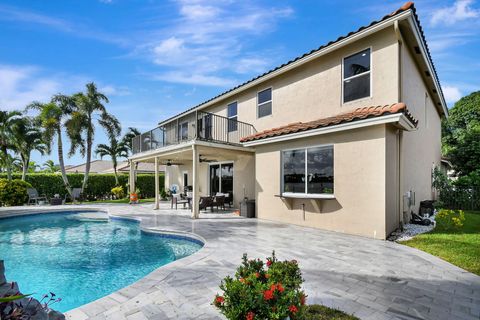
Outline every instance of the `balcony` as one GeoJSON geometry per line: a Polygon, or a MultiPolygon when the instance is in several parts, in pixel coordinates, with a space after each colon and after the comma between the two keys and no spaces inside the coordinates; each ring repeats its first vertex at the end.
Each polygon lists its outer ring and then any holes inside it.
{"type": "Polygon", "coordinates": [[[233,145],[240,145],[240,139],[247,136],[254,134],[256,131],[253,125],[243,122],[226,118],[212,113],[198,111],[189,114],[151,130],[133,138],[132,143],[133,154],[145,152],[168,146],[175,145],[194,140],[198,140],[217,143],[233,145]]]}

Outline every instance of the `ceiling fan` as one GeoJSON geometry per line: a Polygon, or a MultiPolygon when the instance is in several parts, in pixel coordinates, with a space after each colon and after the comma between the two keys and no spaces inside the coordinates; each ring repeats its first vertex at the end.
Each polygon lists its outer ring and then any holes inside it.
{"type": "Polygon", "coordinates": [[[199,161],[200,163],[205,162],[205,163],[218,162],[218,160],[214,159],[210,159],[204,158],[204,155],[199,155],[199,161]]]}
{"type": "Polygon", "coordinates": [[[169,159],[165,162],[165,161],[161,164],[167,165],[165,166],[179,165],[183,165],[183,163],[173,162],[173,160],[169,159]]]}

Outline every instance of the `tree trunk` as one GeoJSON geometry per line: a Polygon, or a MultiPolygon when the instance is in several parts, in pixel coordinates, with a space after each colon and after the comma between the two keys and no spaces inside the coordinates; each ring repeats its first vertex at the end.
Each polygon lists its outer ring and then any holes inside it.
{"type": "Polygon", "coordinates": [[[116,186],[120,185],[119,184],[117,170],[117,164],[116,160],[113,160],[113,167],[114,171],[115,181],[116,186]]]}
{"type": "Polygon", "coordinates": [[[63,153],[63,147],[61,135],[61,130],[59,129],[57,130],[58,140],[58,155],[60,168],[63,181],[68,193],[73,200],[71,185],[70,187],[69,183],[68,178],[66,174],[64,162],[63,153]]]}
{"type": "Polygon", "coordinates": [[[29,164],[29,157],[24,157],[23,155],[21,156],[22,160],[22,180],[25,181],[26,179],[26,175],[28,170],[29,164]]]}
{"type": "MultiPolygon", "coordinates": [[[[86,165],[85,169],[84,178],[82,186],[82,193],[84,193],[84,191],[87,186],[90,168],[91,157],[92,149],[92,143],[93,145],[91,128],[90,126],[87,130],[87,140],[86,165]]],[[[93,120],[89,116],[88,120],[88,124],[91,126],[91,121],[93,120]]]]}
{"type": "Polygon", "coordinates": [[[7,174],[7,178],[10,182],[12,179],[11,164],[8,159],[8,154],[6,146],[2,146],[2,151],[5,157],[5,165],[7,174]]]}

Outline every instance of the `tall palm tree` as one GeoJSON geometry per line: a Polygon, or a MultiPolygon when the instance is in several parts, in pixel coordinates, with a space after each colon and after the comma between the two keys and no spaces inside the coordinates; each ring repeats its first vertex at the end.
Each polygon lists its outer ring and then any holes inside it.
{"type": "Polygon", "coordinates": [[[118,141],[116,136],[109,136],[109,144],[98,144],[95,150],[95,154],[98,155],[103,159],[104,156],[110,156],[111,160],[112,160],[115,178],[116,185],[119,185],[117,170],[118,158],[123,157],[128,157],[128,148],[122,141],[118,141]]]}
{"type": "Polygon", "coordinates": [[[117,119],[112,115],[108,113],[103,103],[109,103],[108,97],[98,91],[96,86],[93,82],[86,84],[86,93],[78,93],[73,96],[75,102],[75,106],[70,119],[66,122],[67,132],[72,142],[69,154],[73,155],[79,148],[82,155],[86,157],[86,162],[84,178],[82,186],[82,191],[86,188],[88,181],[95,130],[95,119],[98,123],[109,135],[118,136],[121,131],[120,125],[117,119]]]}
{"type": "Polygon", "coordinates": [[[0,150],[2,154],[3,161],[3,165],[6,169],[8,181],[12,179],[11,172],[12,172],[11,161],[8,160],[9,158],[8,150],[13,150],[15,147],[13,141],[14,129],[16,125],[20,119],[22,113],[18,111],[4,111],[0,110],[0,150]]]}
{"type": "Polygon", "coordinates": [[[27,172],[29,172],[31,151],[37,151],[44,155],[47,150],[47,145],[44,143],[42,131],[36,125],[31,117],[23,117],[16,125],[13,130],[14,144],[16,153],[19,155],[22,162],[22,180],[25,180],[27,172]]]}
{"type": "Polygon", "coordinates": [[[58,165],[55,164],[54,161],[49,159],[50,160],[45,161],[43,165],[43,170],[49,173],[55,173],[59,171],[60,170],[58,165]]]}
{"type": "Polygon", "coordinates": [[[47,146],[47,153],[50,154],[54,139],[57,138],[57,147],[60,169],[65,187],[70,196],[72,196],[72,190],[67,177],[65,169],[63,153],[62,128],[64,124],[66,117],[72,113],[73,103],[72,98],[64,95],[57,95],[52,98],[50,102],[45,104],[37,102],[30,104],[26,109],[35,109],[39,111],[37,118],[40,125],[43,129],[43,138],[47,146]]]}
{"type": "Polygon", "coordinates": [[[127,132],[125,134],[122,139],[123,144],[128,148],[129,154],[132,154],[133,152],[133,138],[141,134],[139,130],[133,127],[129,127],[127,132]]]}

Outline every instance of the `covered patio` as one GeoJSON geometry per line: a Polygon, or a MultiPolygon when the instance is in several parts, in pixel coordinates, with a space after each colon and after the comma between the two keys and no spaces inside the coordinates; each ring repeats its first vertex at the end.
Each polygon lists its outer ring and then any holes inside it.
{"type": "Polygon", "coordinates": [[[162,188],[169,190],[171,186],[177,186],[180,192],[187,188],[191,190],[191,203],[192,207],[191,218],[196,219],[200,216],[200,196],[214,196],[218,193],[231,193],[231,199],[231,212],[238,207],[240,201],[245,198],[253,199],[255,195],[255,182],[254,178],[255,164],[253,149],[234,145],[221,144],[197,140],[186,141],[186,142],[136,154],[130,158],[130,175],[129,180],[130,190],[135,190],[136,167],[138,163],[154,163],[155,171],[155,199],[154,210],[166,209],[164,205],[160,206],[160,192],[162,188]],[[161,187],[159,178],[161,165],[165,165],[165,185],[161,187]]]}

